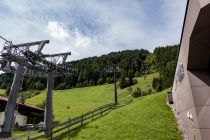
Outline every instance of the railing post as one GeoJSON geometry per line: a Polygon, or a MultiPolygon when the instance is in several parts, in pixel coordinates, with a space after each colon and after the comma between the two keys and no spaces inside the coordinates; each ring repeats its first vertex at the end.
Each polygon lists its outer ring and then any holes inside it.
{"type": "Polygon", "coordinates": [[[83,115],[82,113],[81,120],[81,126],[83,123],[83,115]]]}
{"type": "Polygon", "coordinates": [[[110,104],[112,105],[109,105],[110,112],[111,112],[112,106],[114,105],[110,104]]]}
{"type": "Polygon", "coordinates": [[[29,130],[29,134],[27,138],[29,140],[30,138],[30,128],[29,130]]]}
{"type": "Polygon", "coordinates": [[[53,139],[53,128],[51,126],[51,135],[50,133],[51,140],[53,139]]]}
{"type": "Polygon", "coordinates": [[[70,131],[70,119],[69,117],[68,126],[68,131],[70,131]]]}
{"type": "Polygon", "coordinates": [[[92,122],[94,118],[94,110],[92,113],[92,122]]]}
{"type": "Polygon", "coordinates": [[[118,101],[117,90],[117,85],[116,72],[116,66],[114,69],[114,104],[117,105],[118,105],[118,101]]]}

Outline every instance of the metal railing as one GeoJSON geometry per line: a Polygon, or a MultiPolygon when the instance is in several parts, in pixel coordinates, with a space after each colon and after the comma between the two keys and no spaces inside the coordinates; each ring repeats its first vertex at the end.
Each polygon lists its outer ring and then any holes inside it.
{"type": "MultiPolygon", "coordinates": [[[[74,118],[62,123],[53,125],[52,130],[52,132],[50,138],[52,139],[54,134],[59,132],[63,130],[74,126],[78,124],[81,125],[87,122],[87,120],[93,120],[97,117],[99,117],[103,116],[104,113],[111,110],[113,108],[114,104],[112,103],[110,103],[97,108],[82,115],[74,118]]],[[[13,140],[24,139],[24,138],[29,140],[36,140],[41,138],[45,138],[46,137],[44,133],[43,135],[43,132],[45,132],[44,128],[43,130],[34,131],[27,133],[23,135],[12,137],[4,139],[5,140],[13,140]],[[38,136],[39,133],[40,135],[38,136]],[[40,134],[41,132],[42,134],[40,134]]]]}

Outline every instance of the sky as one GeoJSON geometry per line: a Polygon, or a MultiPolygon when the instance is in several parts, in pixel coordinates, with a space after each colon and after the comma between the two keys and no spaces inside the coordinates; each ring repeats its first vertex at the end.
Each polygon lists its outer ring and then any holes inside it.
{"type": "MultiPolygon", "coordinates": [[[[59,53],[70,51],[72,54],[68,61],[81,59],[86,57],[97,56],[111,52],[132,49],[146,49],[152,52],[155,47],[177,44],[180,42],[181,32],[183,24],[184,16],[187,0],[105,0],[29,0],[0,0],[0,35],[11,41],[15,44],[33,41],[44,40],[50,40],[50,43],[45,46],[43,52],[48,54],[59,53]]],[[[3,46],[4,42],[0,41],[1,46],[3,46]]]]}

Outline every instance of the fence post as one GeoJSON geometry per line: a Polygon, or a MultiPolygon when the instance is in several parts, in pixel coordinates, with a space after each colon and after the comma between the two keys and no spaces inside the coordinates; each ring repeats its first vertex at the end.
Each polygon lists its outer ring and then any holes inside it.
{"type": "Polygon", "coordinates": [[[110,112],[111,112],[112,106],[113,105],[109,105],[110,112]]]}
{"type": "Polygon", "coordinates": [[[69,116],[68,127],[68,132],[70,128],[70,118],[69,116]]]}
{"type": "Polygon", "coordinates": [[[81,126],[83,123],[83,115],[82,113],[81,120],[81,126]]]}
{"type": "MultiPolygon", "coordinates": [[[[29,140],[30,138],[30,136],[29,136],[28,137],[27,139],[29,140]]],[[[30,128],[29,130],[29,134],[30,135],[30,128]]]]}
{"type": "Polygon", "coordinates": [[[94,118],[94,110],[92,113],[92,122],[94,118]]]}
{"type": "Polygon", "coordinates": [[[51,126],[51,132],[50,137],[51,135],[51,140],[53,139],[53,128],[51,126]]]}
{"type": "Polygon", "coordinates": [[[102,117],[102,112],[103,108],[101,108],[101,115],[102,117]]]}

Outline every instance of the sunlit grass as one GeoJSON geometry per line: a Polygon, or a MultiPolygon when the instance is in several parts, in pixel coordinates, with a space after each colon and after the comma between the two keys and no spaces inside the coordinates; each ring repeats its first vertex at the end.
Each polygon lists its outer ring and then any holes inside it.
{"type": "Polygon", "coordinates": [[[128,140],[132,139],[139,140],[182,140],[182,136],[180,132],[177,128],[176,120],[170,108],[166,104],[166,98],[168,89],[163,92],[143,97],[143,98],[134,101],[134,103],[128,105],[118,109],[111,112],[105,117],[101,118],[98,120],[90,123],[78,129],[69,135],[64,137],[64,139],[71,139],[76,140],[85,139],[90,140],[88,139],[99,140],[128,140]]]}
{"type": "MultiPolygon", "coordinates": [[[[57,90],[53,91],[53,110],[56,122],[57,121],[58,121],[62,122],[86,112],[93,109],[97,107],[105,104],[114,102],[114,88],[113,84],[106,84],[106,85],[87,87],[81,88],[77,88],[66,90],[57,90]]],[[[151,83],[154,76],[158,76],[157,75],[156,73],[150,75],[145,79],[141,77],[137,78],[138,82],[136,85],[132,86],[132,87],[134,91],[137,87],[141,88],[140,87],[144,90],[148,90],[150,88],[152,89],[151,83]]],[[[41,104],[44,100],[46,95],[44,91],[42,93],[26,101],[28,103],[36,105],[41,104]]],[[[129,98],[128,95],[128,88],[122,89],[118,88],[118,94],[119,100],[121,100],[125,98],[129,98]]]]}
{"type": "MultiPolygon", "coordinates": [[[[86,124],[65,136],[63,139],[73,139],[77,140],[82,139],[91,139],[101,140],[118,139],[122,140],[126,139],[157,140],[181,140],[182,138],[181,134],[177,128],[176,121],[171,110],[166,104],[166,98],[168,89],[163,92],[151,95],[138,98],[134,100],[134,102],[126,106],[113,110],[105,116],[87,124],[86,124]]],[[[55,120],[62,122],[86,112],[91,110],[97,107],[114,101],[113,84],[105,84],[107,85],[95,86],[93,87],[77,88],[66,90],[57,90],[53,91],[53,108],[54,112],[55,120]]],[[[138,87],[147,92],[150,88],[154,92],[152,88],[152,78],[158,76],[158,74],[151,74],[146,79],[142,78],[137,78],[138,82],[136,85],[132,86],[133,91],[138,87]]],[[[43,102],[45,98],[45,93],[44,90],[41,94],[27,100],[27,103],[33,104],[37,105],[43,102]]],[[[128,96],[128,88],[122,89],[118,89],[118,95],[120,100],[127,98],[133,98],[128,96]]],[[[13,133],[13,135],[19,135],[22,133],[16,132],[18,133],[13,133]]],[[[61,134],[60,131],[57,135],[61,134]]]]}

